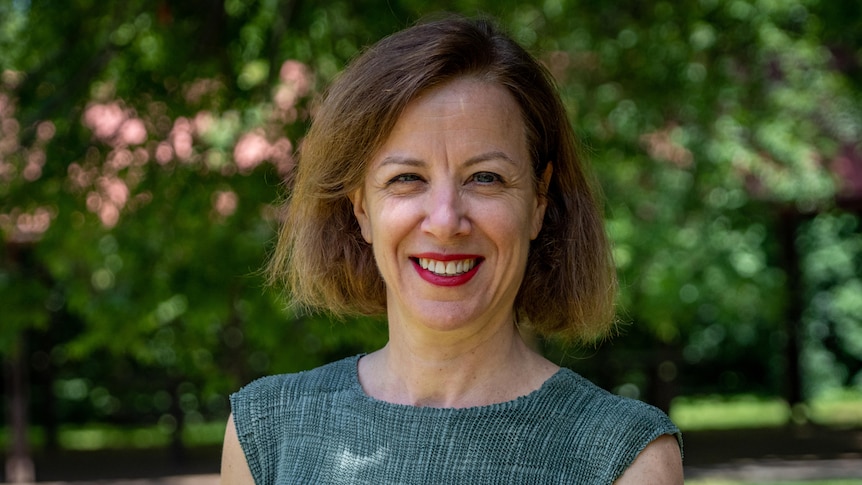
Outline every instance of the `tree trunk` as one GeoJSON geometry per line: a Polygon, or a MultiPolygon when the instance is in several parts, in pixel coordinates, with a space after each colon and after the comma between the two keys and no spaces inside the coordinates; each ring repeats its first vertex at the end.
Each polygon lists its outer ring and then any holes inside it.
{"type": "Polygon", "coordinates": [[[6,393],[8,400],[8,420],[11,430],[11,440],[6,461],[6,482],[11,483],[35,483],[35,470],[30,452],[28,434],[28,414],[27,410],[29,398],[27,372],[27,362],[24,338],[22,334],[6,360],[6,393]]]}
{"type": "Polygon", "coordinates": [[[176,465],[183,465],[187,462],[188,454],[184,443],[182,437],[185,424],[184,413],[181,406],[181,395],[179,387],[180,378],[173,382],[171,387],[172,403],[169,412],[174,419],[175,423],[175,427],[171,436],[171,441],[169,449],[171,461],[176,465]]]}
{"type": "Polygon", "coordinates": [[[800,363],[800,346],[803,306],[803,292],[800,267],[796,241],[802,215],[793,209],[788,209],[781,214],[780,229],[783,263],[787,281],[786,286],[786,293],[787,302],[784,321],[787,338],[785,348],[785,363],[786,367],[785,398],[791,407],[803,403],[802,382],[800,363]]]}
{"type": "Polygon", "coordinates": [[[648,393],[650,403],[654,405],[666,413],[670,412],[671,405],[673,400],[679,393],[677,377],[678,375],[677,362],[679,362],[679,352],[675,347],[667,343],[663,343],[656,349],[655,360],[651,362],[652,374],[650,380],[652,390],[648,393]]]}

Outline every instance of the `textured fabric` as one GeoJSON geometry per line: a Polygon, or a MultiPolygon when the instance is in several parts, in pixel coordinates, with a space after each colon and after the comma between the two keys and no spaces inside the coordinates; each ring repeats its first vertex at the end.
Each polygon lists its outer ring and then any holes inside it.
{"type": "Polygon", "coordinates": [[[682,445],[680,432],[663,412],[647,404],[608,393],[569,369],[561,369],[533,393],[509,402],[465,409],[417,407],[387,403],[367,396],[358,382],[357,355],[307,372],[267,377],[257,380],[230,397],[239,439],[256,484],[542,484],[610,484],[619,477],[646,445],[663,434],[676,435],[682,445]]]}

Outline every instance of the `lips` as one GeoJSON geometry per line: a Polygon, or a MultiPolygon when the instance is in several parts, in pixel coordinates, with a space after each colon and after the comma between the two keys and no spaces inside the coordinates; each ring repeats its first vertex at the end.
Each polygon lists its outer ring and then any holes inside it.
{"type": "Polygon", "coordinates": [[[468,283],[477,272],[484,258],[471,255],[430,255],[423,254],[410,259],[420,276],[427,282],[440,286],[457,286],[468,283]]]}
{"type": "Polygon", "coordinates": [[[441,261],[428,258],[419,258],[418,260],[421,267],[440,276],[454,276],[468,272],[476,265],[476,259],[467,259],[455,261],[441,261]]]}

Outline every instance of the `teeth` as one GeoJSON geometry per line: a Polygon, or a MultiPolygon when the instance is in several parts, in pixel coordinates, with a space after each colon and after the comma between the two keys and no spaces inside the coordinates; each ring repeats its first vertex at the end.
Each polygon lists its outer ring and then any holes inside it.
{"type": "Polygon", "coordinates": [[[443,262],[425,258],[420,258],[419,263],[422,268],[439,275],[452,276],[464,273],[470,271],[475,265],[475,260],[473,259],[443,262]]]}

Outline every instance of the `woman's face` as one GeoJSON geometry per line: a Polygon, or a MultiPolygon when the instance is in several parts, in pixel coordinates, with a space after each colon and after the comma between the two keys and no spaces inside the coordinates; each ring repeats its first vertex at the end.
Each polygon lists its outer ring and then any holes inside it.
{"type": "Polygon", "coordinates": [[[386,284],[389,325],[411,325],[439,331],[481,328],[512,323],[513,305],[524,274],[530,242],[540,230],[545,208],[544,198],[537,197],[522,118],[516,101],[502,86],[464,77],[428,91],[409,104],[380,150],[372,157],[363,187],[352,194],[354,209],[364,237],[372,246],[376,261],[386,284]]]}

